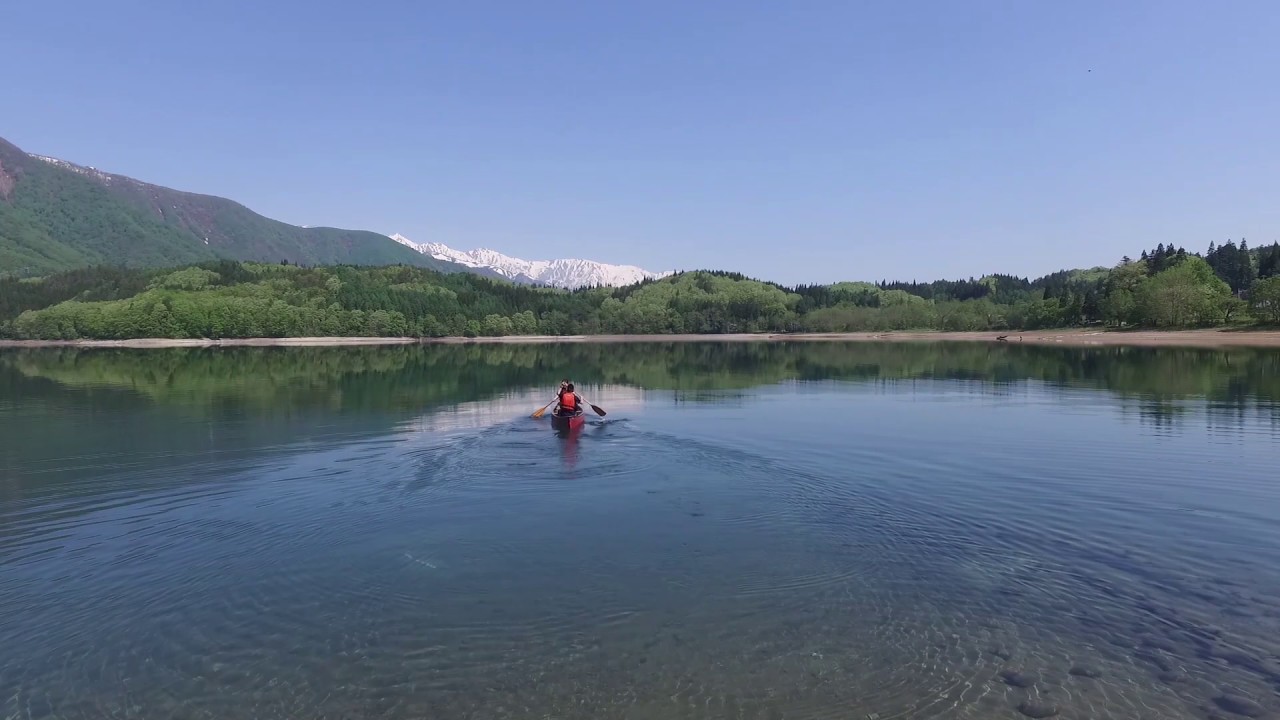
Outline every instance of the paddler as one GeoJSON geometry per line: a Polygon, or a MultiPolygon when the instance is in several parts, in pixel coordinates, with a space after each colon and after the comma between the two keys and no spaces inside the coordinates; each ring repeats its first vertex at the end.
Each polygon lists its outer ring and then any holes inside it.
{"type": "Polygon", "coordinates": [[[582,399],[576,394],[573,383],[568,380],[564,380],[560,386],[558,396],[558,402],[556,410],[556,414],[563,416],[572,415],[579,411],[583,403],[582,399]]]}

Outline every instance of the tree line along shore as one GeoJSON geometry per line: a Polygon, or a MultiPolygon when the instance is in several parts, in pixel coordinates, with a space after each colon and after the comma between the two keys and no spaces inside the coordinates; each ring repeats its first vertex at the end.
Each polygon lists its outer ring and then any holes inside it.
{"type": "MultiPolygon", "coordinates": [[[[1032,280],[1006,275],[932,283],[856,282],[788,287],[727,272],[694,271],[624,287],[569,290],[525,286],[465,273],[443,273],[413,266],[302,266],[223,260],[170,269],[89,267],[33,278],[0,278],[0,341],[43,341],[251,341],[258,344],[336,343],[495,338],[596,338],[598,342],[638,336],[794,339],[872,339],[885,333],[904,340],[922,332],[934,339],[977,333],[981,339],[1021,333],[1023,342],[1041,342],[1046,329],[1070,329],[1053,341],[1096,344],[1157,342],[1131,332],[1217,328],[1233,330],[1270,327],[1280,323],[1280,243],[1251,251],[1246,244],[1227,243],[1203,255],[1161,245],[1135,260],[1127,257],[1113,267],[1062,271],[1032,280]]],[[[1201,332],[1194,342],[1271,345],[1271,332],[1201,332]]]]}
{"type": "Polygon", "coordinates": [[[1236,329],[1202,329],[1113,331],[1084,329],[1029,331],[1015,335],[994,335],[990,332],[902,331],[875,333],[790,333],[646,335],[505,336],[453,337],[426,338],[403,336],[330,336],[277,338],[263,337],[215,339],[199,338],[139,338],[108,340],[73,339],[69,340],[24,340],[0,339],[0,348],[127,348],[136,349],[246,347],[315,347],[425,345],[494,345],[666,343],[718,342],[722,343],[797,342],[983,342],[1074,347],[1105,346],[1209,348],[1280,348],[1280,330],[1244,327],[1236,329]]]}

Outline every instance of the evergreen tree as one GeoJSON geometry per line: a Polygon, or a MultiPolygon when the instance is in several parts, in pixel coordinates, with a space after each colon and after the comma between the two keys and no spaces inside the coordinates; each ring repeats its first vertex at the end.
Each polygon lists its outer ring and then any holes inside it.
{"type": "Polygon", "coordinates": [[[1232,284],[1232,290],[1238,294],[1251,288],[1257,279],[1257,273],[1254,267],[1252,254],[1249,250],[1246,239],[1242,239],[1238,252],[1236,283],[1232,284]]]}
{"type": "Polygon", "coordinates": [[[1154,275],[1163,269],[1163,264],[1165,256],[1165,248],[1163,243],[1159,243],[1151,255],[1148,262],[1148,273],[1154,275]]]}
{"type": "Polygon", "coordinates": [[[1280,275],[1280,241],[1266,248],[1263,248],[1259,255],[1259,261],[1257,273],[1258,279],[1264,279],[1280,275]]]}
{"type": "Polygon", "coordinates": [[[1217,248],[1217,249],[1206,261],[1218,277],[1231,285],[1236,273],[1236,263],[1237,249],[1233,240],[1229,240],[1217,248]]]}

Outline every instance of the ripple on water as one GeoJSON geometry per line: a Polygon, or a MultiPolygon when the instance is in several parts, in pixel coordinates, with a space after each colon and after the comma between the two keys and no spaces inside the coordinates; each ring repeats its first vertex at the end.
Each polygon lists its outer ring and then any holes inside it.
{"type": "MultiPolygon", "coordinates": [[[[47,513],[29,506],[1,547],[8,570],[51,552],[60,559],[46,575],[22,565],[24,588],[0,602],[0,609],[36,618],[39,631],[12,632],[29,653],[0,653],[0,715],[24,717],[418,717],[1081,718],[1257,717],[1275,713],[1277,601],[1143,544],[1103,523],[1084,533],[1068,498],[1048,489],[1031,496],[1017,471],[927,455],[902,465],[868,450],[843,468],[776,460],[747,447],[646,433],[638,423],[579,438],[571,465],[562,438],[502,426],[470,435],[343,446],[139,499],[108,492],[47,513]],[[981,472],[993,494],[969,496],[963,489],[981,472]],[[55,610],[31,614],[41,600],[55,610]],[[1035,506],[1049,498],[1058,513],[1035,506]]],[[[1076,506],[1108,511],[1100,494],[1076,506]]]]}

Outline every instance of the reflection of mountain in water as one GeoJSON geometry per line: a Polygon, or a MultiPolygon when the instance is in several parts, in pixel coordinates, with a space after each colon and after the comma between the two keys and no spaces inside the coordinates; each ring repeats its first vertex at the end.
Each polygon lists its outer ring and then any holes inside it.
{"type": "Polygon", "coordinates": [[[407,346],[401,347],[134,350],[42,350],[0,353],[0,383],[13,384],[8,378],[46,378],[63,387],[119,389],[202,416],[236,415],[291,416],[306,408],[417,415],[431,408],[495,398],[533,388],[551,388],[560,377],[571,377],[582,386],[629,387],[671,392],[676,401],[698,402],[731,391],[790,381],[897,382],[927,380],[963,383],[965,392],[1001,395],[1016,391],[1018,384],[1034,381],[1065,391],[1104,390],[1136,403],[1137,412],[1159,422],[1173,422],[1183,401],[1206,402],[1214,422],[1228,424],[1241,413],[1260,412],[1274,417],[1280,401],[1280,352],[1253,349],[1063,348],[956,343],[672,343],[407,346]]]}

